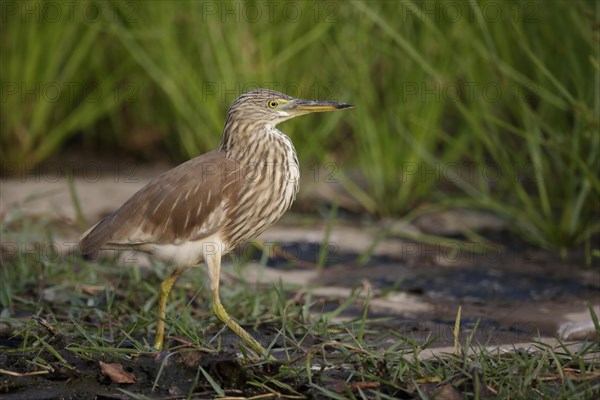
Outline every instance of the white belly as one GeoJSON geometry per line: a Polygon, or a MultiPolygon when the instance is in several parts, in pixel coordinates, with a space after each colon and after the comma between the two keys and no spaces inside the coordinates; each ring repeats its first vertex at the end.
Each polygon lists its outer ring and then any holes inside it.
{"type": "Polygon", "coordinates": [[[206,256],[215,254],[220,256],[226,253],[230,250],[217,234],[199,240],[184,242],[180,244],[157,244],[153,245],[153,254],[175,267],[190,267],[198,264],[205,260],[206,256]]]}

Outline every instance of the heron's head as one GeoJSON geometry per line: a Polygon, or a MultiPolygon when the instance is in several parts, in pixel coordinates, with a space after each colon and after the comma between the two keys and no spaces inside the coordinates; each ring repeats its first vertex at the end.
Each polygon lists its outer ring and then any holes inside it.
{"type": "Polygon", "coordinates": [[[265,89],[258,89],[244,93],[236,99],[230,108],[228,114],[229,118],[235,118],[238,123],[243,124],[250,122],[274,126],[279,123],[297,116],[315,112],[323,112],[355,107],[351,104],[329,101],[297,99],[282,93],[265,89]]]}

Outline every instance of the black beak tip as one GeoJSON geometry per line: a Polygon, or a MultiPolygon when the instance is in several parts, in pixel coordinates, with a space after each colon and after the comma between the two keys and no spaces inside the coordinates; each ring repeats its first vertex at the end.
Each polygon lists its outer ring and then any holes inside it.
{"type": "Polygon", "coordinates": [[[338,103],[337,108],[339,109],[354,108],[355,106],[354,104],[344,103],[338,103]]]}

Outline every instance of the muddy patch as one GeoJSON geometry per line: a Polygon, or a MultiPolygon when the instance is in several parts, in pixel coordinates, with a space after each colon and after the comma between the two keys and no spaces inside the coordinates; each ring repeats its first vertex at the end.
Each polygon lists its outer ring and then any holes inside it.
{"type": "MultiPolygon", "coordinates": [[[[272,252],[265,264],[275,270],[283,271],[278,277],[285,280],[286,274],[297,279],[297,273],[311,267],[322,272],[305,275],[307,282],[324,301],[316,312],[329,312],[351,295],[356,288],[365,287],[370,291],[369,317],[388,319],[379,329],[403,332],[421,343],[437,336],[436,346],[446,346],[454,340],[453,329],[457,311],[461,306],[463,335],[475,332],[475,342],[484,345],[495,345],[523,342],[541,337],[556,337],[564,324],[570,322],[573,314],[579,312],[580,323],[587,323],[592,336],[594,331],[588,308],[589,304],[600,312],[600,273],[596,267],[582,267],[581,254],[574,253],[567,259],[558,261],[555,255],[529,246],[507,234],[503,236],[495,233],[493,252],[475,252],[462,250],[462,254],[441,252],[440,247],[397,241],[398,252],[394,253],[388,245],[384,254],[375,251],[366,258],[364,254],[342,251],[328,243],[326,247],[314,242],[281,243],[279,250],[272,252]]],[[[346,319],[358,318],[365,311],[359,302],[344,311],[341,316],[346,319]]]]}

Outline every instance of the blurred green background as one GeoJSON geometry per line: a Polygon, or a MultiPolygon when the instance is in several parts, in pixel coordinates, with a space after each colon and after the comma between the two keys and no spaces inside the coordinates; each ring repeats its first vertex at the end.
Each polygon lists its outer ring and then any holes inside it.
{"type": "Polygon", "coordinates": [[[591,250],[600,229],[599,40],[598,3],[591,1],[495,1],[245,2],[117,2],[3,1],[1,27],[1,155],[3,172],[49,160],[67,149],[103,155],[130,154],[149,160],[166,157],[177,163],[218,146],[227,108],[239,93],[262,86],[300,97],[346,101],[357,104],[355,110],[297,119],[281,128],[293,139],[305,170],[334,161],[339,167],[336,178],[361,205],[365,213],[382,217],[400,217],[426,209],[466,207],[488,210],[508,219],[518,234],[542,247],[562,251],[582,245],[591,250]]]}

